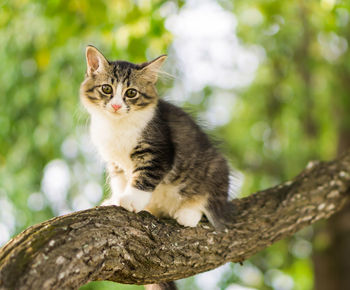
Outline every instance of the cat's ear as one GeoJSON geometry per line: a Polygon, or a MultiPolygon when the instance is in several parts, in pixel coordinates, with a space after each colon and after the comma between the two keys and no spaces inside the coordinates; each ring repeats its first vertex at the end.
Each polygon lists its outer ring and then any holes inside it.
{"type": "Polygon", "coordinates": [[[108,67],[109,63],[102,53],[98,51],[98,49],[93,46],[90,45],[86,47],[86,52],[87,70],[87,74],[90,75],[98,72],[108,67]]]}
{"type": "Polygon", "coordinates": [[[156,83],[160,70],[160,69],[164,62],[167,58],[167,55],[162,55],[149,62],[147,62],[142,70],[142,72],[152,83],[156,83]]]}

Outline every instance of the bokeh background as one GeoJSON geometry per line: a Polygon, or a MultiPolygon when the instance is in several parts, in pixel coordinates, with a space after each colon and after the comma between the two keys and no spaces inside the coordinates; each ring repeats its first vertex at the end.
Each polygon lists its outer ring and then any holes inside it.
{"type": "MultiPolygon", "coordinates": [[[[90,142],[87,129],[88,116],[79,103],[78,90],[86,69],[84,53],[85,45],[92,44],[99,48],[108,58],[142,62],[164,53],[170,55],[164,70],[173,76],[160,82],[158,91],[167,99],[189,110],[211,135],[222,141],[222,150],[230,158],[232,165],[245,174],[242,196],[278,184],[298,174],[312,159],[332,159],[350,145],[350,63],[349,52],[350,28],[350,2],[345,0],[280,1],[276,0],[168,0],[96,0],[92,1],[0,0],[0,246],[25,228],[58,215],[95,206],[108,193],[103,166],[90,142]]],[[[277,243],[242,264],[227,264],[215,270],[178,282],[180,289],[277,289],[282,290],[301,289],[349,289],[350,257],[350,211],[348,207],[330,220],[305,229],[288,239],[277,243]]],[[[142,286],[126,286],[108,282],[93,282],[80,289],[142,289],[142,286]]]]}

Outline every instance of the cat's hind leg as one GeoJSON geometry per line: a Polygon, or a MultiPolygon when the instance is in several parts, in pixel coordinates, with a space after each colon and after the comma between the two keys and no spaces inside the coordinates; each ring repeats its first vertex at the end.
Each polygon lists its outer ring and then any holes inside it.
{"type": "Polygon", "coordinates": [[[203,212],[197,208],[190,208],[182,207],[176,211],[174,215],[174,217],[177,221],[180,224],[187,227],[196,227],[198,223],[201,219],[203,212]]]}
{"type": "Polygon", "coordinates": [[[173,216],[177,221],[180,224],[184,226],[191,227],[195,227],[201,219],[203,215],[204,209],[206,205],[207,201],[207,197],[196,197],[194,198],[186,201],[182,203],[180,207],[176,210],[173,216]]]}

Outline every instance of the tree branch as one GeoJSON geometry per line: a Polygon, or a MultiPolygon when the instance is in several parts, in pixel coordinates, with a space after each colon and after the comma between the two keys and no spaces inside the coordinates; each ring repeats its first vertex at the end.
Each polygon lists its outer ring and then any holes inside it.
{"type": "Polygon", "coordinates": [[[215,268],[227,262],[239,262],[244,260],[275,242],[322,218],[326,218],[338,211],[348,198],[350,185],[350,152],[331,162],[313,162],[302,173],[292,180],[280,185],[257,193],[242,199],[234,200],[237,210],[232,224],[226,231],[217,232],[205,221],[195,228],[184,228],[172,220],[160,220],[145,212],[135,214],[118,207],[98,207],[54,218],[29,228],[7,243],[0,251],[0,289],[51,289],[76,288],[90,281],[99,280],[108,280],[131,284],[147,284],[180,279],[215,268]]]}

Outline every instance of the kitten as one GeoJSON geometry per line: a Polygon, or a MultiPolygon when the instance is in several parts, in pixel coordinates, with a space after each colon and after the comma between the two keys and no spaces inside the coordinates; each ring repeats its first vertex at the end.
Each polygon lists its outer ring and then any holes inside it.
{"type": "Polygon", "coordinates": [[[94,46],[88,46],[86,50],[87,70],[86,77],[80,88],[80,99],[91,116],[90,132],[92,140],[106,164],[113,195],[101,205],[117,205],[134,212],[145,210],[157,216],[170,216],[183,226],[195,227],[204,214],[215,227],[220,228],[228,221],[233,211],[232,204],[228,202],[229,180],[229,168],[226,160],[214,147],[207,136],[183,110],[165,101],[159,99],[155,86],[160,68],[166,59],[165,54],[151,61],[140,64],[135,64],[124,61],[108,61],[94,46]]]}

